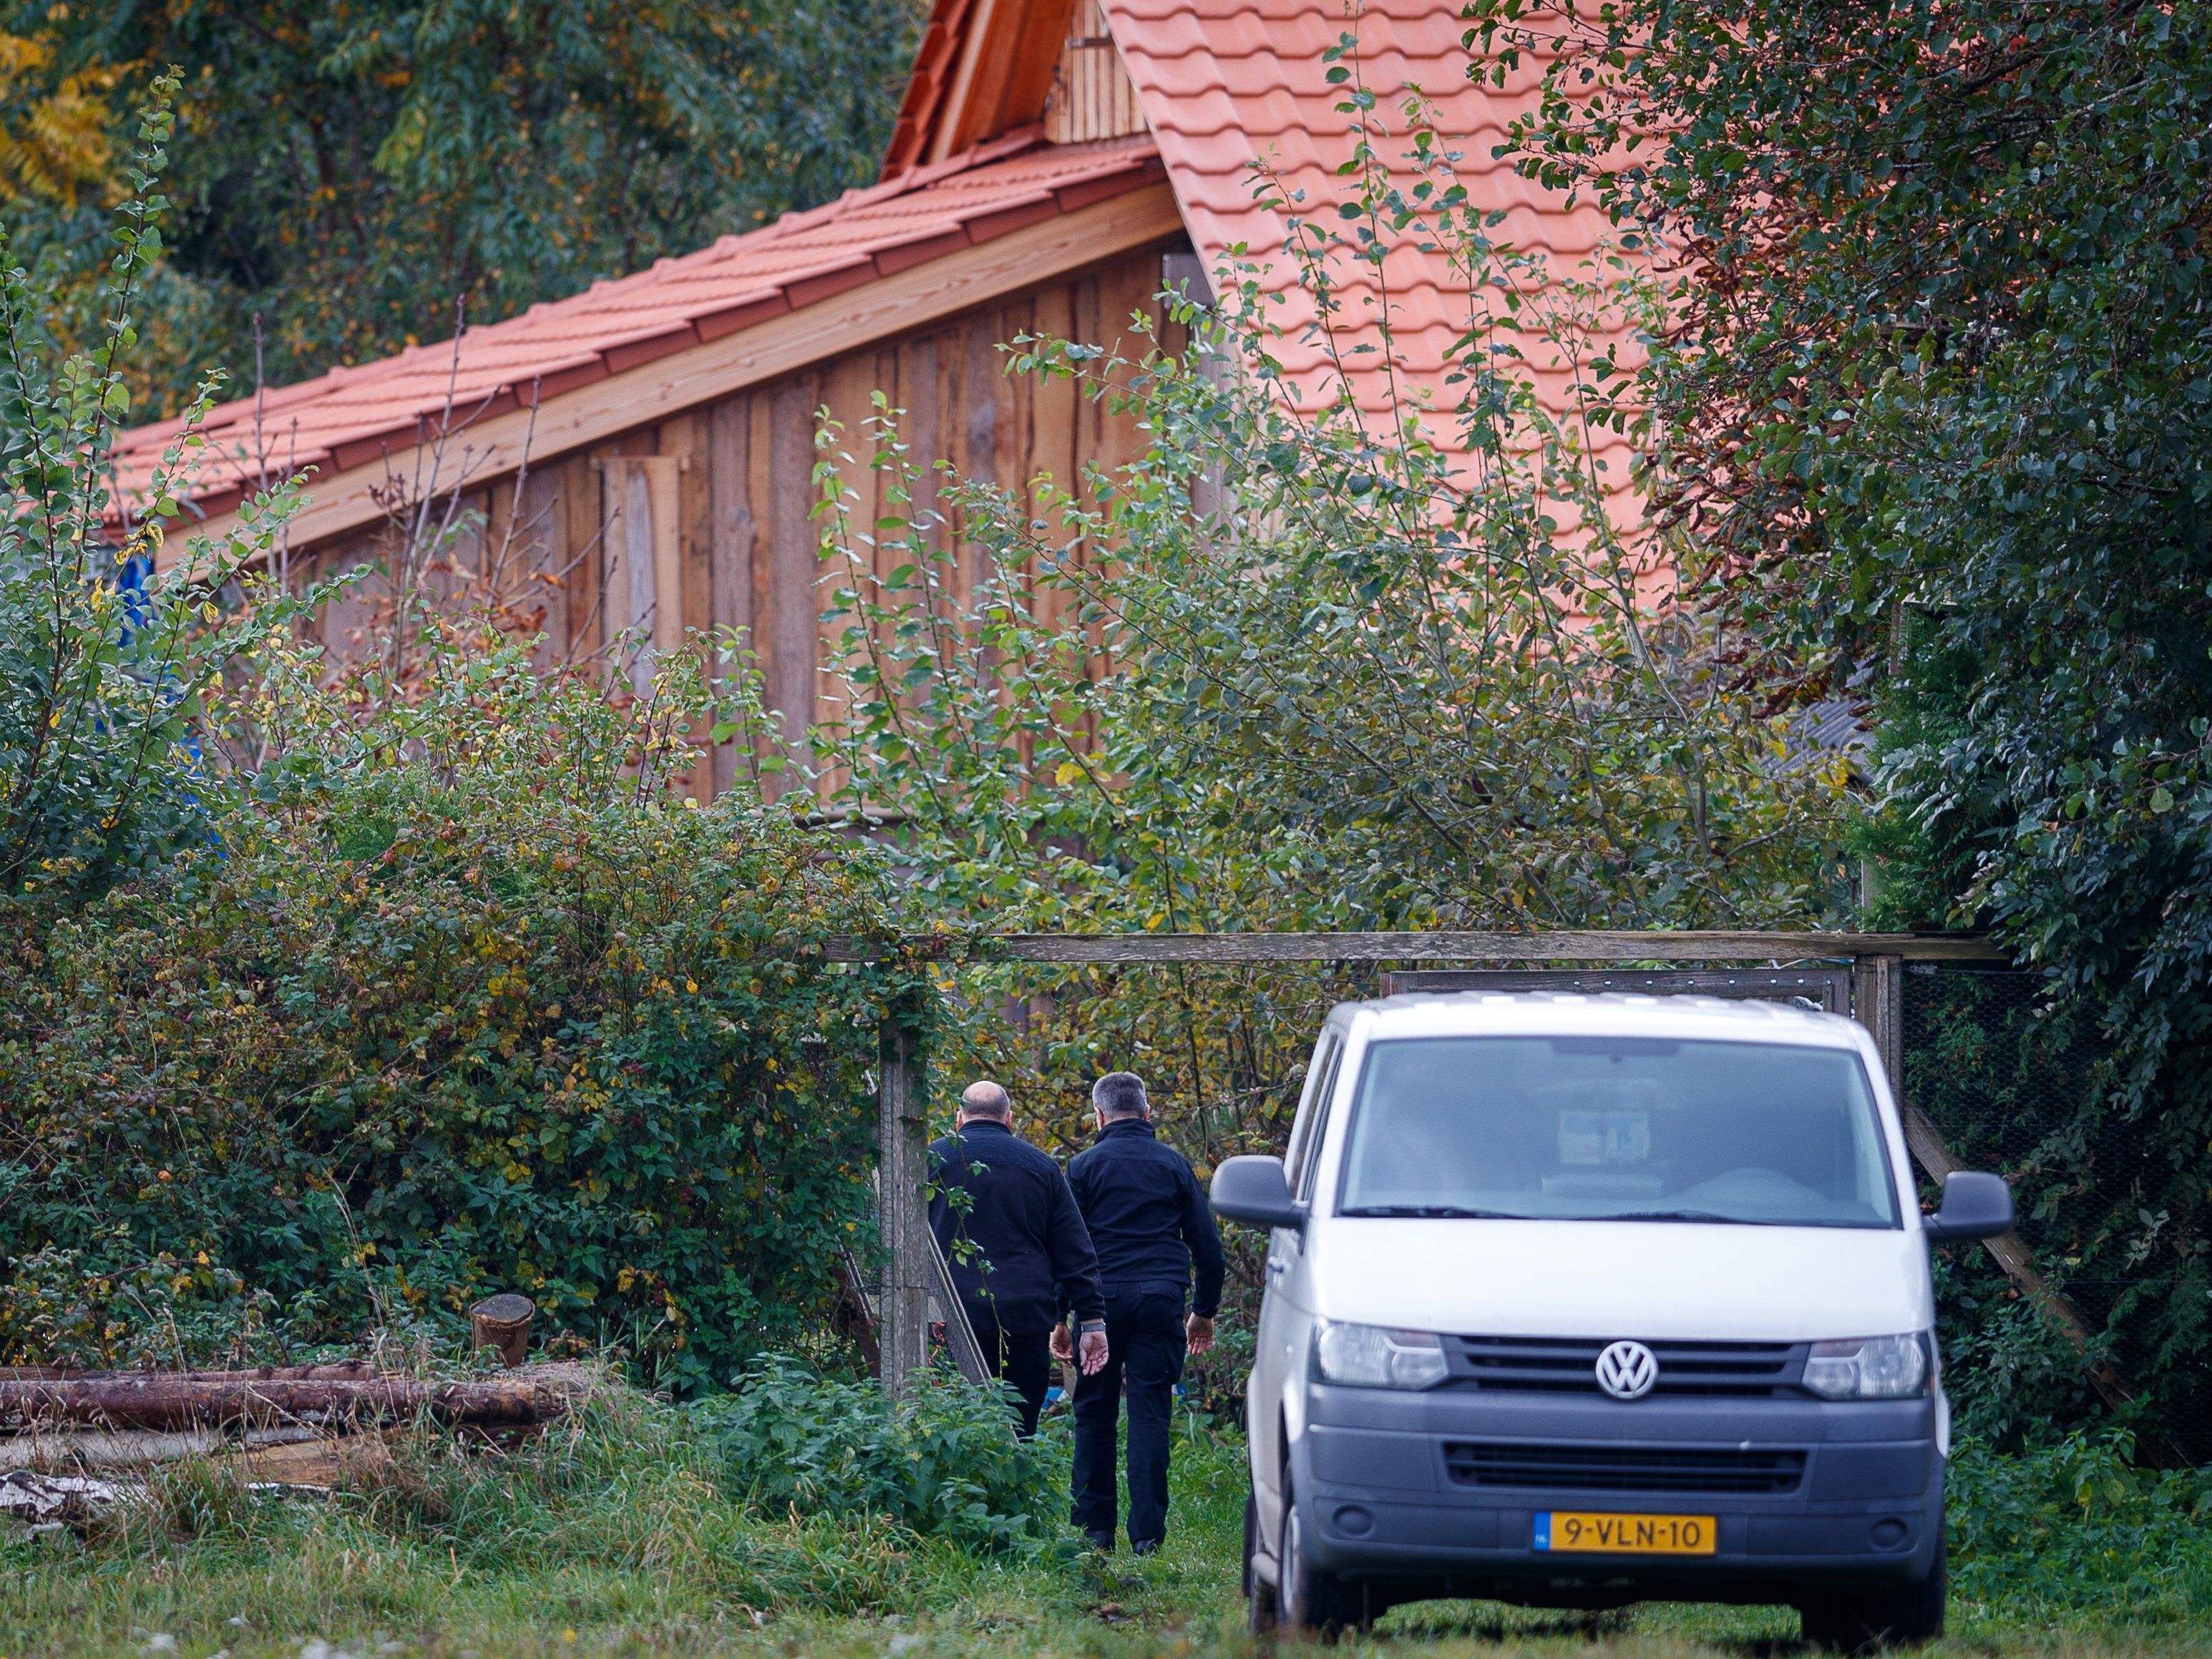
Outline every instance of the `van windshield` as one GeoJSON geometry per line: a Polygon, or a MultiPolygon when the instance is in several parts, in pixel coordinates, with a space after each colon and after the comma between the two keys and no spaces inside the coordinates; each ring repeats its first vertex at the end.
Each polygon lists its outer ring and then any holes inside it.
{"type": "Polygon", "coordinates": [[[1553,1219],[1643,1220],[1870,1228],[1899,1224],[1881,1130],[1859,1058],[1847,1050],[1729,1042],[1542,1036],[1386,1040],[1370,1048],[1358,1084],[1337,1212],[1347,1215],[1471,1215],[1553,1219]]]}

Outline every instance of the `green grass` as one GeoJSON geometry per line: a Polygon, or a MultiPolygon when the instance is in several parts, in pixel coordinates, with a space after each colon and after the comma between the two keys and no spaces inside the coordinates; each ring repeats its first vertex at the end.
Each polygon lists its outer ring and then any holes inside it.
{"type": "MultiPolygon", "coordinates": [[[[183,1659],[297,1659],[313,1641],[364,1659],[408,1653],[490,1659],[490,1656],[658,1651],[914,1659],[1014,1653],[1093,1659],[1249,1655],[1237,1589],[1243,1482],[1240,1443],[1202,1435],[1178,1443],[1170,1543],[1157,1558],[1096,1557],[1059,1540],[991,1560],[861,1515],[761,1514],[680,1413],[629,1400],[522,1454],[458,1455],[444,1439],[425,1438],[351,1492],[326,1502],[260,1499],[203,1472],[170,1478],[147,1507],[82,1543],[0,1542],[0,1656],[137,1653],[166,1636],[183,1659]]],[[[2017,1560],[1986,1553],[1970,1571],[1941,1654],[2212,1654],[2212,1540],[2195,1513],[2143,1516],[2116,1510],[2101,1534],[2017,1560]]],[[[1460,1603],[1401,1609],[1346,1653],[1419,1654],[1425,1659],[1591,1653],[1626,1659],[1762,1659],[1795,1649],[1796,1617],[1786,1610],[1653,1607],[1593,1618],[1460,1603]]]]}

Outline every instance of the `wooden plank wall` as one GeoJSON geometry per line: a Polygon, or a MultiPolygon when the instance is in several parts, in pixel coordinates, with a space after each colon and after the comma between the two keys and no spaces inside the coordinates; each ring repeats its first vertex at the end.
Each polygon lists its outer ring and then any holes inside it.
{"type": "MultiPolygon", "coordinates": [[[[1142,445],[1133,421],[1080,395],[1071,384],[1007,374],[1003,345],[1029,332],[1142,351],[1128,324],[1133,311],[1158,319],[1164,246],[1142,250],[906,337],[878,343],[527,471],[519,490],[507,479],[468,497],[495,545],[515,513],[516,559],[542,611],[547,664],[599,658],[625,629],[636,629],[659,650],[693,630],[734,629],[749,637],[788,744],[831,714],[828,665],[837,629],[823,623],[822,525],[814,516],[817,412],[825,408],[846,428],[841,447],[866,459],[865,422],[878,389],[891,401],[917,461],[948,460],[960,474],[1033,495],[1041,475],[1073,488],[1087,464],[1112,468],[1135,458],[1142,445]]],[[[333,653],[349,653],[373,619],[374,599],[362,595],[331,608],[319,631],[333,653]]],[[[295,569],[323,572],[380,556],[378,533],[368,531],[295,559],[295,569]]],[[[730,787],[738,757],[726,748],[714,757],[713,790],[730,787]]],[[[963,596],[981,574],[970,550],[958,560],[963,596]]],[[[924,480],[920,505],[934,504],[934,476],[924,480]]],[[[634,660],[614,670],[641,682],[634,660]]]]}
{"type": "Polygon", "coordinates": [[[1055,67],[1053,88],[1048,97],[1043,117],[1046,135],[1050,143],[1066,143],[1129,136],[1149,130],[1138,95],[1121,63],[1098,0],[1075,0],[1068,34],[1055,67]]]}

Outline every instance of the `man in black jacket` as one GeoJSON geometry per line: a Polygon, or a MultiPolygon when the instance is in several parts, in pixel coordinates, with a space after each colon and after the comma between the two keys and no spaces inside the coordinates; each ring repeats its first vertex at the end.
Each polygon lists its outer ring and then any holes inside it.
{"type": "MultiPolygon", "coordinates": [[[[1188,1354],[1202,1354],[1211,1347],[1224,1275],[1223,1253],[1208,1202],[1186,1159],[1156,1139],[1142,1080],[1126,1071],[1102,1077],[1091,1091],[1097,1126],[1096,1142],[1071,1162],[1068,1178],[1095,1244],[1104,1293],[1108,1361],[1078,1382],[1074,1403],[1073,1519],[1098,1548],[1112,1548],[1116,1525],[1115,1455],[1120,1397],[1126,1385],[1128,1421],[1127,1465],[1130,1499],[1127,1533],[1134,1553],[1155,1551],[1165,1537],[1172,1393],[1188,1354]],[[1187,1319],[1184,1308],[1195,1267],[1195,1297],[1187,1319]]],[[[1055,1351],[1066,1358],[1065,1334],[1055,1334],[1055,1351]]]]}
{"type": "Polygon", "coordinates": [[[1063,1308],[1073,1309],[1079,1325],[1083,1369],[1093,1373],[1108,1362],[1103,1308],[1093,1245],[1063,1174],[1052,1158],[1013,1134],[1010,1099],[1002,1086],[987,1080],[972,1085],[963,1096],[955,1133],[932,1144],[931,1224],[971,1325],[993,1373],[1013,1386],[1020,1398],[1019,1432],[1033,1436],[1049,1381],[1048,1334],[1058,1328],[1063,1308]]]}

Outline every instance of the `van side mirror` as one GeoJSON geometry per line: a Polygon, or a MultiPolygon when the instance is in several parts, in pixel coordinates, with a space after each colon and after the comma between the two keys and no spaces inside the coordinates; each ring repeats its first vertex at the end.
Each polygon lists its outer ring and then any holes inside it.
{"type": "Polygon", "coordinates": [[[1246,1155],[1226,1159],[1216,1169],[1211,1186],[1211,1204],[1216,1212],[1228,1219],[1257,1227],[1303,1229],[1307,1212],[1291,1198],[1282,1159],[1269,1155],[1246,1155]]]}
{"type": "Polygon", "coordinates": [[[2014,1224],[2014,1205],[2008,1184],[2000,1176],[1989,1173],[1958,1170],[1947,1176],[1940,1209],[1936,1214],[1923,1218],[1923,1231],[1930,1243],[1987,1239],[2010,1231],[2014,1224]]]}

